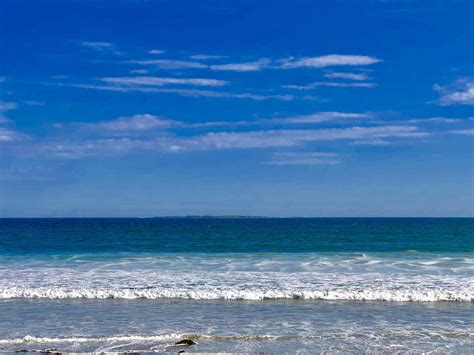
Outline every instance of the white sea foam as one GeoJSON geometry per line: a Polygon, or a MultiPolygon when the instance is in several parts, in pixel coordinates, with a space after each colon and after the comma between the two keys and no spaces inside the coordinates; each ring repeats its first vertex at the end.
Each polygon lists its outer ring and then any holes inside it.
{"type": "Polygon", "coordinates": [[[92,343],[137,342],[141,343],[156,342],[174,342],[184,338],[196,341],[201,340],[218,341],[241,340],[239,341],[270,340],[311,339],[320,339],[324,336],[330,338],[388,338],[419,337],[446,337],[467,338],[474,337],[474,332],[470,331],[430,332],[396,332],[380,333],[375,334],[367,333],[337,333],[313,335],[238,335],[182,334],[174,333],[154,335],[122,335],[97,337],[83,336],[61,337],[43,337],[27,335],[20,338],[0,339],[0,345],[6,344],[10,345],[31,344],[54,344],[77,343],[92,343]]]}
{"type": "Polygon", "coordinates": [[[101,337],[88,337],[82,336],[62,338],[58,337],[39,337],[27,335],[21,338],[5,339],[0,339],[0,344],[28,344],[35,343],[39,344],[60,343],[80,343],[103,342],[112,342],[135,341],[139,342],[156,341],[162,341],[175,340],[183,337],[183,335],[177,334],[165,334],[161,335],[132,335],[101,337]]]}
{"type": "Polygon", "coordinates": [[[412,287],[396,288],[380,288],[376,286],[363,288],[359,286],[321,289],[317,289],[294,287],[288,287],[279,289],[254,286],[243,287],[235,286],[235,288],[225,287],[216,287],[210,285],[206,287],[187,288],[173,287],[160,287],[139,289],[133,288],[112,289],[80,287],[76,288],[64,287],[42,287],[30,288],[17,286],[5,289],[0,289],[0,298],[36,298],[59,299],[75,298],[94,299],[166,299],[223,300],[249,300],[253,301],[275,299],[338,300],[420,302],[454,301],[459,302],[472,302],[474,298],[474,291],[470,289],[449,289],[412,287]]]}
{"type": "Polygon", "coordinates": [[[176,298],[180,299],[231,300],[300,299],[433,302],[442,301],[469,302],[474,301],[474,276],[472,271],[473,261],[471,257],[429,257],[393,258],[377,255],[358,255],[340,256],[302,255],[280,256],[245,255],[235,256],[170,256],[96,260],[73,258],[65,260],[29,260],[21,263],[17,260],[0,263],[0,299],[15,298],[37,298],[58,299],[75,298],[98,299],[161,299],[176,298]]]}

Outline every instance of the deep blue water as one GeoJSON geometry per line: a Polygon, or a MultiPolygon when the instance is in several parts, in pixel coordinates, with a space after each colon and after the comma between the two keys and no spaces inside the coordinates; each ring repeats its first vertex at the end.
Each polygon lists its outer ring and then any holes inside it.
{"type": "Polygon", "coordinates": [[[243,253],[266,252],[286,253],[335,252],[405,252],[409,251],[443,253],[474,252],[474,218],[257,218],[253,219],[235,218],[179,218],[111,219],[0,219],[0,254],[40,254],[63,253],[67,254],[116,252],[149,253],[175,252],[184,253],[243,253]]]}

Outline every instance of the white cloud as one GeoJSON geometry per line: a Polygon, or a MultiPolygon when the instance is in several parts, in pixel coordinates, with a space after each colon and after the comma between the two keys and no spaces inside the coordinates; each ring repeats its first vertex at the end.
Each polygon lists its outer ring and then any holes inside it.
{"type": "Polygon", "coordinates": [[[317,112],[312,114],[304,115],[292,116],[280,118],[260,119],[252,121],[225,121],[193,123],[189,127],[216,127],[220,126],[224,127],[249,126],[278,125],[308,124],[321,123],[323,122],[356,119],[371,119],[374,115],[370,113],[359,113],[337,112],[317,112]]]}
{"type": "Polygon", "coordinates": [[[288,147],[301,145],[305,142],[316,141],[347,140],[382,138],[392,137],[405,138],[426,137],[429,133],[421,131],[416,127],[412,126],[383,126],[381,127],[362,127],[340,128],[308,130],[265,130],[245,132],[227,132],[209,133],[199,136],[178,139],[173,145],[174,151],[228,149],[243,149],[277,147],[288,147]]]}
{"type": "Polygon", "coordinates": [[[16,109],[17,108],[17,104],[13,102],[0,101],[0,112],[3,112],[16,109]]]}
{"type": "Polygon", "coordinates": [[[316,152],[285,152],[281,153],[274,153],[270,160],[264,162],[264,164],[275,165],[333,165],[340,164],[341,162],[339,155],[334,153],[316,152]]]}
{"type": "MultiPolygon", "coordinates": [[[[14,102],[12,102],[0,101],[0,124],[9,123],[10,119],[4,115],[3,114],[4,112],[16,109],[18,105],[14,102]]],[[[7,141],[6,136],[7,138],[8,132],[14,132],[12,131],[4,131],[3,134],[3,139],[0,138],[0,140],[7,141]]]]}
{"type": "Polygon", "coordinates": [[[197,128],[216,127],[233,127],[244,126],[257,125],[259,121],[211,121],[207,122],[201,122],[185,124],[183,123],[184,126],[189,127],[197,128]]]}
{"type": "Polygon", "coordinates": [[[149,54],[158,55],[160,55],[166,52],[163,50],[159,50],[155,49],[153,50],[148,51],[149,54]]]}
{"type": "Polygon", "coordinates": [[[277,119],[273,119],[280,122],[289,123],[299,124],[312,123],[317,123],[330,121],[342,119],[365,119],[372,118],[373,115],[369,113],[357,113],[335,112],[318,112],[308,115],[302,115],[284,118],[279,120],[277,119]]]}
{"type": "Polygon", "coordinates": [[[420,118],[410,119],[404,122],[411,123],[448,123],[446,124],[457,123],[462,122],[462,119],[451,118],[441,117],[432,117],[428,118],[420,118]]]}
{"type": "MultiPolygon", "coordinates": [[[[25,145],[18,148],[28,155],[45,154],[69,159],[73,159],[91,156],[110,155],[121,155],[140,152],[174,152],[239,149],[276,148],[301,146],[309,142],[342,140],[381,141],[387,138],[405,138],[426,137],[429,133],[421,131],[416,127],[406,126],[360,127],[326,129],[296,130],[285,129],[279,130],[265,130],[238,132],[209,132],[204,134],[191,136],[182,136],[172,135],[171,132],[156,131],[155,128],[166,128],[174,125],[179,127],[186,126],[181,122],[164,120],[155,116],[145,114],[99,122],[94,124],[81,124],[81,127],[86,127],[92,130],[96,134],[101,132],[108,136],[89,139],[75,135],[70,139],[50,140],[31,145],[25,145]],[[120,134],[119,138],[110,137],[110,134],[120,134]]],[[[290,156],[282,156],[274,160],[279,160],[281,164],[317,164],[324,163],[316,159],[337,160],[337,156],[327,155],[333,153],[319,153],[302,157],[290,156]]],[[[12,132],[4,132],[0,139],[11,140],[12,132]]]]}
{"type": "Polygon", "coordinates": [[[362,55],[350,55],[330,54],[332,55],[327,55],[315,57],[291,58],[284,59],[279,61],[282,68],[286,69],[297,68],[322,68],[334,66],[361,66],[374,64],[380,62],[381,60],[375,57],[366,56],[362,55]]]}
{"type": "Polygon", "coordinates": [[[454,130],[450,131],[450,133],[459,135],[474,136],[474,129],[464,129],[462,130],[454,130]]]}
{"type": "Polygon", "coordinates": [[[359,73],[339,72],[330,72],[332,73],[327,73],[323,75],[327,78],[334,79],[345,79],[357,81],[364,81],[372,79],[365,73],[359,73]]]}
{"type": "Polygon", "coordinates": [[[438,101],[440,105],[474,105],[474,78],[465,77],[457,79],[452,85],[443,86],[436,84],[434,85],[433,89],[441,95],[438,101]]]}
{"type": "MultiPolygon", "coordinates": [[[[227,127],[264,126],[262,125],[287,124],[285,125],[319,123],[328,121],[354,119],[365,119],[372,118],[372,113],[355,113],[333,112],[318,112],[313,114],[287,117],[281,118],[263,119],[251,121],[226,121],[188,122],[165,119],[151,114],[138,114],[127,117],[120,117],[114,120],[102,121],[95,123],[75,123],[76,126],[103,130],[116,131],[120,131],[119,133],[142,131],[151,130],[157,128],[182,127],[189,128],[227,127]]],[[[61,123],[55,123],[53,127],[62,128],[68,126],[61,123]]]]}
{"type": "Polygon", "coordinates": [[[199,55],[194,55],[190,56],[191,59],[200,60],[207,60],[220,59],[227,58],[227,56],[215,55],[209,55],[197,54],[199,55]]]}
{"type": "Polygon", "coordinates": [[[270,99],[275,99],[285,101],[289,101],[294,99],[294,95],[280,95],[276,94],[272,95],[268,95],[249,93],[240,93],[222,92],[206,90],[184,89],[161,89],[162,93],[163,92],[175,93],[183,96],[196,97],[215,97],[228,98],[249,99],[257,101],[262,101],[270,99]]]}
{"type": "Polygon", "coordinates": [[[105,42],[85,41],[80,43],[82,44],[81,45],[85,47],[93,49],[97,51],[101,51],[113,49],[114,47],[113,43],[105,42]]]}
{"type": "Polygon", "coordinates": [[[371,139],[369,140],[360,140],[350,143],[353,145],[357,145],[376,146],[385,146],[392,145],[393,143],[389,141],[380,139],[371,139]]]}
{"type": "Polygon", "coordinates": [[[22,139],[26,137],[26,135],[10,129],[2,127],[0,127],[0,142],[10,142],[22,139]]]}
{"type": "Polygon", "coordinates": [[[377,84],[369,82],[351,82],[347,83],[339,82],[314,82],[304,85],[283,85],[282,88],[292,89],[299,90],[311,90],[317,87],[323,87],[321,86],[330,87],[353,87],[372,88],[376,86],[377,86],[377,84]]]}
{"type": "Polygon", "coordinates": [[[186,85],[203,86],[218,87],[228,85],[229,83],[228,81],[212,79],[198,78],[180,78],[160,77],[142,76],[140,77],[110,77],[100,78],[101,81],[113,84],[127,85],[134,86],[154,86],[177,85],[186,85]]]}
{"type": "Polygon", "coordinates": [[[158,144],[152,140],[143,140],[127,138],[108,138],[106,139],[101,139],[78,141],[47,141],[33,146],[34,150],[24,151],[27,155],[38,154],[49,155],[65,159],[78,159],[97,156],[119,156],[129,154],[135,152],[151,151],[156,150],[158,144]]]}
{"type": "Polygon", "coordinates": [[[270,63],[270,60],[266,58],[263,58],[253,62],[239,63],[233,63],[214,65],[209,66],[211,69],[217,71],[235,71],[242,72],[255,71],[259,71],[265,68],[267,68],[270,63]]]}
{"type": "Polygon", "coordinates": [[[149,73],[149,71],[145,69],[133,69],[135,70],[130,70],[130,73],[133,74],[145,74],[149,73]]]}
{"type": "Polygon", "coordinates": [[[154,66],[158,69],[204,69],[208,67],[207,65],[198,62],[177,60],[161,59],[163,60],[137,60],[129,62],[134,64],[154,66]]]}
{"type": "Polygon", "coordinates": [[[89,126],[97,127],[102,129],[114,131],[143,131],[152,129],[157,128],[166,128],[171,126],[175,124],[175,121],[167,120],[153,115],[147,114],[138,114],[128,117],[120,117],[114,120],[106,121],[102,121],[95,124],[89,124],[89,126]]]}
{"type": "Polygon", "coordinates": [[[133,92],[133,91],[149,93],[172,93],[183,96],[190,97],[205,97],[226,98],[249,99],[259,101],[274,99],[286,101],[292,100],[296,97],[292,95],[264,95],[249,93],[243,93],[221,92],[208,90],[186,89],[161,88],[141,86],[129,86],[107,85],[81,84],[58,84],[61,86],[68,86],[86,89],[101,90],[123,92],[133,92]]]}

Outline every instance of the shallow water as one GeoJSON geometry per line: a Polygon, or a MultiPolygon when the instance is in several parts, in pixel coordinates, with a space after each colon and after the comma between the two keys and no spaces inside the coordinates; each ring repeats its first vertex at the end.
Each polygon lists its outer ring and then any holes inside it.
{"type": "Polygon", "coordinates": [[[236,352],[264,352],[365,351],[428,351],[466,353],[472,351],[474,336],[474,321],[472,317],[473,307],[471,303],[440,302],[434,303],[406,303],[334,301],[303,301],[299,300],[250,302],[246,301],[148,300],[0,300],[0,311],[2,318],[0,325],[0,349],[7,350],[56,348],[65,351],[175,351],[174,342],[184,338],[191,338],[198,343],[186,351],[207,352],[231,351],[236,352]]]}

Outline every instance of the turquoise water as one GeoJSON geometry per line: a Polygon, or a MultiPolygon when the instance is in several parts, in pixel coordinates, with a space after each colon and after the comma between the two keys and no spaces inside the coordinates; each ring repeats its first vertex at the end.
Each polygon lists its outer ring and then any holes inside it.
{"type": "Polygon", "coordinates": [[[227,218],[158,218],[150,219],[0,219],[0,315],[0,350],[57,348],[66,351],[130,350],[149,351],[174,351],[172,344],[183,337],[193,337],[198,343],[187,351],[266,351],[271,352],[354,351],[445,351],[468,352],[473,343],[474,255],[474,219],[464,218],[323,218],[319,219],[227,218]]]}

